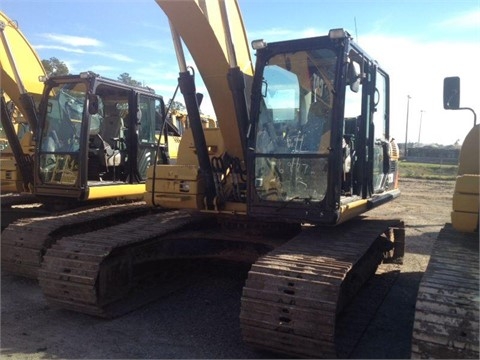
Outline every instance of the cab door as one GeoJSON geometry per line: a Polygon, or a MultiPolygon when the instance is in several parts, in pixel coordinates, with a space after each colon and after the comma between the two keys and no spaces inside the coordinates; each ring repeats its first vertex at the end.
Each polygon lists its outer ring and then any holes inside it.
{"type": "Polygon", "coordinates": [[[387,178],[389,171],[389,131],[388,127],[389,121],[389,105],[388,77],[386,73],[377,68],[375,72],[375,92],[373,97],[374,105],[372,117],[373,133],[373,159],[372,157],[373,166],[372,179],[373,193],[379,193],[384,191],[387,183],[387,178]]]}
{"type": "Polygon", "coordinates": [[[162,114],[164,109],[162,99],[158,97],[153,97],[142,94],[138,95],[137,130],[138,134],[137,139],[137,152],[136,156],[137,162],[136,170],[139,181],[145,181],[147,169],[149,166],[154,164],[154,159],[158,157],[156,153],[156,147],[157,139],[155,135],[156,133],[156,119],[163,118],[162,114]]]}

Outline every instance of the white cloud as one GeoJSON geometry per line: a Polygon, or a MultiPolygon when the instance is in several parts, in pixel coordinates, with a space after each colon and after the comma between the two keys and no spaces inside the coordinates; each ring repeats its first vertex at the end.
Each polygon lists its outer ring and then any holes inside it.
{"type": "Polygon", "coordinates": [[[78,66],[81,62],[77,60],[74,60],[69,58],[68,59],[64,59],[60,60],[63,61],[68,68],[70,73],[78,73],[86,69],[83,69],[77,70],[77,64],[78,66]]]}
{"type": "Polygon", "coordinates": [[[86,46],[97,47],[102,46],[102,42],[98,40],[93,38],[85,37],[74,36],[62,34],[47,33],[42,35],[43,37],[49,40],[75,47],[82,46],[86,46]]]}
{"type": "Polygon", "coordinates": [[[443,79],[448,76],[459,76],[461,80],[461,106],[468,107],[474,107],[478,115],[480,111],[477,95],[480,76],[475,70],[475,62],[480,56],[480,48],[478,44],[465,42],[433,41],[428,43],[402,37],[387,37],[379,35],[362,36],[362,45],[371,55],[375,57],[390,75],[391,85],[391,111],[392,135],[400,142],[405,142],[407,94],[411,96],[409,114],[409,125],[408,142],[417,142],[419,138],[421,143],[429,143],[452,144],[458,139],[462,141],[473,124],[473,115],[467,111],[448,111],[443,109],[443,79]]]}
{"type": "Polygon", "coordinates": [[[55,50],[72,53],[84,54],[87,52],[84,50],[79,48],[62,46],[58,45],[49,45],[39,44],[41,45],[36,45],[34,46],[36,50],[55,50]]]}
{"type": "Polygon", "coordinates": [[[269,41],[277,41],[281,40],[292,39],[298,37],[298,31],[294,31],[289,29],[276,27],[268,29],[257,31],[248,31],[248,37],[250,40],[263,39],[268,42],[269,41]]]}
{"type": "Polygon", "coordinates": [[[122,54],[111,52],[105,51],[107,52],[91,52],[92,55],[96,55],[113,59],[118,61],[125,62],[135,62],[133,61],[135,60],[130,57],[122,54]]]}
{"type": "Polygon", "coordinates": [[[109,73],[116,72],[119,70],[115,68],[116,67],[105,65],[94,65],[88,70],[90,70],[101,75],[104,74],[109,73]]]}
{"type": "Polygon", "coordinates": [[[453,29],[480,29],[480,9],[471,11],[460,14],[441,22],[436,26],[440,27],[450,27],[453,29]]]}
{"type": "Polygon", "coordinates": [[[108,58],[119,61],[124,62],[131,62],[135,61],[130,57],[122,54],[106,51],[90,51],[75,47],[69,47],[57,45],[47,45],[41,44],[33,46],[37,50],[56,50],[68,53],[80,54],[83,56],[88,56],[92,57],[97,56],[108,58]]]}
{"type": "Polygon", "coordinates": [[[163,53],[168,52],[173,54],[174,52],[172,48],[171,44],[169,44],[165,45],[165,42],[159,41],[153,41],[149,39],[144,39],[146,40],[140,40],[133,42],[130,43],[129,46],[141,47],[142,48],[147,49],[154,52],[155,53],[163,53]]]}

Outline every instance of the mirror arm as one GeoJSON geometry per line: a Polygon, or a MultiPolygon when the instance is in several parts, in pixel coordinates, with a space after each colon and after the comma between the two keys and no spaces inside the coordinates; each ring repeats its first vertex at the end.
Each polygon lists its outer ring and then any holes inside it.
{"type": "Polygon", "coordinates": [[[472,108],[466,107],[459,107],[461,108],[453,109],[454,110],[468,110],[472,112],[474,117],[474,126],[475,126],[477,121],[477,117],[475,112],[472,108]]]}

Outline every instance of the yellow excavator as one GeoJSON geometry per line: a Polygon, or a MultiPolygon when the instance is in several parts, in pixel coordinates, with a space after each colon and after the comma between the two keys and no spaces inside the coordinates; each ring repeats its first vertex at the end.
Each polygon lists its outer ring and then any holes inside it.
{"type": "Polygon", "coordinates": [[[178,131],[166,117],[166,109],[162,97],[149,88],[135,87],[88,72],[77,75],[56,76],[48,78],[36,53],[13,21],[1,12],[0,24],[2,45],[0,54],[2,83],[1,120],[8,146],[2,152],[2,192],[21,193],[25,196],[2,197],[2,247],[1,256],[3,269],[35,278],[49,241],[26,238],[20,232],[25,222],[42,223],[41,217],[64,217],[63,226],[81,225],[89,219],[82,216],[96,217],[100,227],[108,225],[108,216],[131,210],[128,204],[135,200],[137,204],[129,205],[135,209],[143,203],[147,167],[157,161],[165,163],[171,160],[168,150],[169,139],[179,136],[178,131]],[[14,124],[20,117],[28,122],[28,131],[20,140],[14,124]],[[17,204],[23,199],[37,205],[17,204]],[[39,82],[39,76],[44,78],[44,82],[39,82]]]}
{"type": "MultiPolygon", "coordinates": [[[[38,77],[47,75],[37,54],[14,22],[7,17],[4,13],[0,12],[0,35],[2,46],[0,52],[0,68],[2,99],[2,141],[4,145],[1,154],[0,178],[2,194],[13,192],[13,193],[28,192],[33,185],[33,153],[34,149],[33,134],[37,125],[35,115],[32,111],[39,102],[43,91],[43,84],[38,77]]],[[[2,196],[2,204],[7,200],[2,196]]]]}
{"type": "MultiPolygon", "coordinates": [[[[166,1],[156,0],[170,20],[180,71],[179,82],[191,120],[198,118],[193,75],[187,68],[184,60],[181,39],[185,42],[210,93],[218,118],[219,128],[202,130],[198,124],[183,136],[176,165],[170,166],[157,165],[149,170],[147,203],[161,207],[198,210],[215,215],[220,223],[236,229],[240,222],[247,230],[281,228],[283,224],[298,225],[297,231],[254,263],[244,288],[240,319],[244,340],[253,346],[297,356],[330,357],[336,354],[334,337],[336,317],[361,284],[350,279],[368,278],[382,258],[385,247],[374,245],[379,236],[403,238],[401,220],[359,220],[358,215],[398,197],[398,148],[389,135],[389,78],[386,72],[357,45],[346,31],[334,28],[327,36],[266,44],[263,40],[251,43],[256,51],[256,65],[253,73],[238,5],[224,2],[166,1]],[[205,17],[209,23],[204,29],[198,25],[205,17]],[[186,13],[192,21],[184,22],[186,13]]],[[[269,235],[265,235],[256,241],[265,242],[269,235]]]]}
{"type": "Polygon", "coordinates": [[[420,283],[416,304],[412,343],[412,358],[479,358],[479,223],[480,163],[479,155],[480,125],[476,124],[476,115],[472,108],[460,107],[460,77],[450,77],[444,79],[444,108],[451,110],[469,110],[473,112],[474,125],[463,142],[459,158],[458,176],[456,180],[452,203],[451,222],[446,224],[439,234],[433,247],[429,263],[420,283]]]}
{"type": "MultiPolygon", "coordinates": [[[[95,199],[132,196],[141,197],[144,191],[144,174],[148,165],[152,163],[158,137],[162,138],[162,149],[166,148],[164,135],[175,127],[165,121],[165,106],[161,97],[148,88],[134,87],[87,72],[77,75],[59,76],[48,78],[36,53],[13,21],[1,13],[2,45],[1,57],[2,89],[27,120],[38,145],[35,150],[35,169],[30,168],[28,172],[29,181],[24,184],[24,192],[29,190],[46,201],[56,198],[68,201],[83,201],[95,199]],[[40,83],[40,76],[46,81],[40,83]]],[[[13,126],[5,101],[2,107],[2,115],[4,132],[13,126]]],[[[9,142],[15,142],[15,137],[8,131],[7,136],[9,142]]],[[[20,157],[14,154],[17,162],[21,169],[20,157]]],[[[24,175],[28,171],[19,171],[24,175]]]]}
{"type": "MultiPolygon", "coordinates": [[[[240,10],[236,1],[182,1],[156,0],[170,21],[179,68],[179,86],[185,100],[190,126],[183,134],[175,164],[155,163],[148,167],[145,200],[150,211],[110,216],[111,226],[96,228],[96,218],[76,214],[85,227],[64,226],[59,218],[20,224],[12,231],[25,242],[26,234],[37,233],[35,241],[49,244],[43,250],[38,279],[48,303],[62,308],[103,317],[116,316],[150,300],[151,293],[137,289],[150,283],[142,280],[159,272],[166,280],[179,262],[201,257],[253,263],[242,294],[240,321],[244,340],[254,347],[300,357],[333,357],[340,353],[336,337],[338,316],[384,259],[399,260],[403,254],[404,226],[400,219],[364,217],[363,213],[393,200],[401,194],[398,185],[398,147],[390,135],[389,76],[343,29],[332,29],[326,36],[273,43],[253,41],[257,59],[254,72],[240,10]],[[206,128],[202,125],[195,85],[195,70],[186,66],[182,40],[188,48],[208,90],[217,116],[218,128],[206,128]]],[[[41,150],[50,142],[49,121],[39,127],[38,177],[47,189],[71,185],[76,169],[85,166],[85,158],[71,156],[74,151],[65,152],[41,150]],[[56,161],[51,170],[48,158],[53,155],[56,161]]],[[[100,108],[98,97],[87,95],[84,102],[90,116],[98,114],[100,108]]],[[[56,113],[56,102],[40,111],[56,113]]],[[[59,101],[67,114],[76,113],[63,101],[59,101]]],[[[67,137],[67,144],[76,147],[76,137],[67,137]]],[[[85,139],[88,126],[82,123],[81,139],[85,139]]],[[[55,92],[59,97],[63,88],[54,84],[55,92]]],[[[73,109],[80,105],[72,99],[73,109]]],[[[68,90],[66,96],[77,96],[68,90]]]]}

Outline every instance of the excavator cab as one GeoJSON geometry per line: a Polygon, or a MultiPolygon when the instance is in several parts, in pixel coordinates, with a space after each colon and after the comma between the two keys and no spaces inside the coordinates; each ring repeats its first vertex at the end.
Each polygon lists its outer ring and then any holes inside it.
{"type": "Polygon", "coordinates": [[[165,107],[162,97],[146,88],[134,87],[87,72],[82,74],[53,77],[46,81],[44,94],[40,108],[38,139],[36,155],[35,192],[37,196],[68,198],[82,201],[101,198],[143,195],[147,167],[153,164],[157,158],[168,162],[167,144],[160,147],[161,151],[157,155],[155,131],[159,119],[165,119],[165,107]]]}
{"type": "Polygon", "coordinates": [[[288,221],[316,223],[337,224],[398,196],[397,181],[398,147],[389,135],[389,77],[351,38],[347,32],[341,29],[330,30],[329,36],[265,44],[262,40],[251,44],[257,48],[257,59],[253,84],[247,159],[248,164],[249,212],[252,216],[280,217],[288,221]]]}

